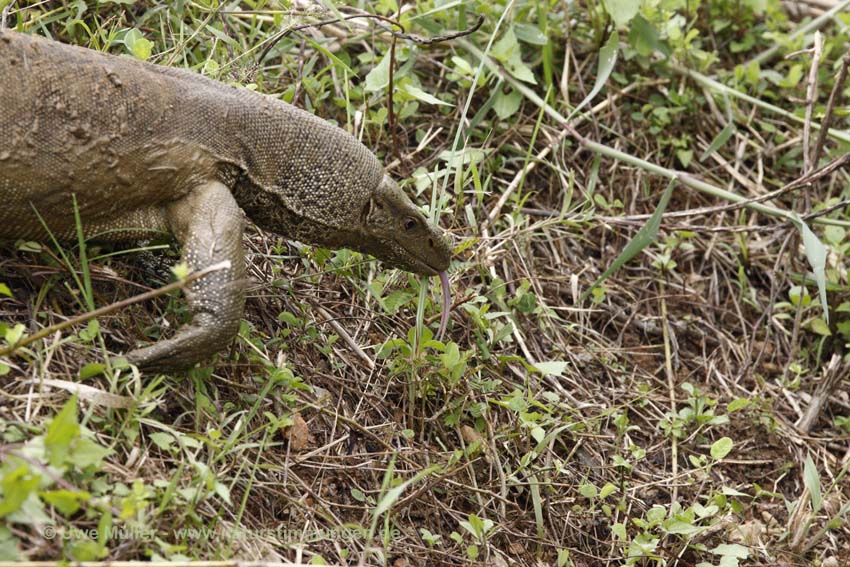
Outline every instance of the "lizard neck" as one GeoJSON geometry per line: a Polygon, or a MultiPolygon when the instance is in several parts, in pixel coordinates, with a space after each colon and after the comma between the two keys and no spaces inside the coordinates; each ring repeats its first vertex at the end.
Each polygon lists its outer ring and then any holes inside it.
{"type": "Polygon", "coordinates": [[[273,98],[249,93],[251,105],[240,105],[240,110],[229,114],[234,123],[232,131],[239,132],[236,147],[229,151],[239,153],[243,178],[235,194],[238,202],[262,227],[316,244],[326,239],[321,232],[354,233],[359,229],[363,211],[372,193],[383,179],[383,168],[374,155],[347,132],[309,113],[273,98]],[[299,236],[292,234],[294,224],[300,225],[299,236]]]}
{"type": "Polygon", "coordinates": [[[345,245],[351,246],[360,239],[359,230],[360,226],[359,222],[342,227],[325,223],[319,220],[308,217],[292,209],[279,192],[269,190],[253,181],[249,175],[242,173],[232,186],[232,193],[238,205],[242,208],[255,224],[264,230],[307,244],[336,248],[345,245]]]}

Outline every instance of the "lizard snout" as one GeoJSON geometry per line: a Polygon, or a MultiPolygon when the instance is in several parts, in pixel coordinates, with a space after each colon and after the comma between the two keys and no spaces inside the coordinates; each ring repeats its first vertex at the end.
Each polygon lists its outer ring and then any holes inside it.
{"type": "Polygon", "coordinates": [[[451,261],[452,252],[452,248],[448,240],[444,235],[440,234],[441,229],[434,226],[428,226],[434,234],[428,236],[426,242],[429,253],[429,258],[425,261],[437,272],[441,272],[447,270],[451,261]]]}

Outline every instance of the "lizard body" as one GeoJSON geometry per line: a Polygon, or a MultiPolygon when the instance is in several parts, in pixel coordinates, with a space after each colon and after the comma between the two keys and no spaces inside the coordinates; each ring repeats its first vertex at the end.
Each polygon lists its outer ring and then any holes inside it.
{"type": "Polygon", "coordinates": [[[183,247],[183,260],[195,271],[227,259],[231,268],[209,274],[193,283],[187,293],[193,320],[171,338],[128,353],[129,360],[150,371],[186,368],[220,350],[235,335],[244,308],[241,208],[259,227],[295,240],[330,247],[347,247],[368,253],[393,266],[429,276],[446,271],[452,252],[440,229],[430,224],[388,175],[372,153],[345,131],[282,101],[243,88],[229,86],[188,71],[105,54],[20,33],[0,30],[0,199],[0,239],[36,239],[48,236],[38,215],[54,235],[65,240],[75,236],[74,199],[87,237],[118,241],[149,236],[151,231],[172,232],[183,247]]]}

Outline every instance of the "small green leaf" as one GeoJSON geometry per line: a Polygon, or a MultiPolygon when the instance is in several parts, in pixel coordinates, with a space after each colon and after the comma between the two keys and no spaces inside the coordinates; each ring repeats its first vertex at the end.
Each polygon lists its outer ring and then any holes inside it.
{"type": "Polygon", "coordinates": [[[148,438],[158,447],[163,450],[170,451],[173,446],[175,441],[174,437],[170,434],[163,432],[155,432],[148,435],[148,438]]]}
{"type": "Polygon", "coordinates": [[[705,530],[705,528],[677,519],[673,519],[667,522],[664,522],[664,528],[667,533],[681,535],[695,535],[705,530]]]}
{"type": "Polygon", "coordinates": [[[491,52],[492,56],[503,64],[506,70],[512,75],[519,80],[533,84],[537,83],[534,75],[530,68],[522,61],[521,50],[513,28],[509,28],[497,42],[492,47],[491,52]]]}
{"type": "Polygon", "coordinates": [[[450,103],[443,101],[436,97],[413,85],[408,84],[403,87],[402,90],[411,96],[419,100],[429,104],[440,105],[452,107],[455,106],[450,103]]]}
{"type": "Polygon", "coordinates": [[[813,332],[817,334],[825,337],[832,336],[832,333],[827,323],[823,319],[819,318],[814,318],[810,323],[810,327],[813,332]]]}
{"type": "Polygon", "coordinates": [[[379,13],[386,15],[390,15],[398,11],[398,7],[395,0],[378,0],[377,5],[377,9],[379,13]]]}
{"type": "Polygon", "coordinates": [[[516,23],[513,27],[516,36],[518,40],[532,45],[543,46],[547,44],[549,40],[545,33],[542,32],[538,26],[526,23],[516,23]]]}
{"type": "Polygon", "coordinates": [[[81,368],[79,372],[80,379],[85,380],[89,378],[103,374],[106,368],[106,366],[102,363],[88,363],[81,368]]]}
{"type": "Polygon", "coordinates": [[[176,280],[183,280],[189,275],[190,271],[188,264],[184,262],[180,262],[172,266],[171,270],[176,280]]]}
{"type": "Polygon", "coordinates": [[[487,534],[493,527],[495,523],[491,520],[486,518],[483,519],[473,513],[468,516],[468,521],[460,521],[459,524],[475,537],[480,538],[487,534]]]}
{"type": "Polygon", "coordinates": [[[545,375],[549,375],[557,377],[561,376],[568,365],[568,362],[558,361],[547,361],[545,362],[539,362],[535,364],[535,368],[545,375]]]}
{"type": "Polygon", "coordinates": [[[625,524],[621,523],[616,523],[611,526],[611,530],[612,534],[620,540],[627,540],[627,533],[626,529],[625,524]]]}
{"type": "Polygon", "coordinates": [[[646,512],[646,519],[650,522],[655,523],[660,522],[666,517],[667,513],[667,509],[663,506],[656,504],[646,512]]]}
{"type": "Polygon", "coordinates": [[[93,540],[85,539],[72,541],[70,545],[70,553],[72,558],[78,562],[85,562],[94,561],[102,558],[106,555],[106,551],[104,547],[93,540]]]}
{"type": "Polygon", "coordinates": [[[499,91],[494,100],[493,109],[497,116],[503,120],[507,119],[514,115],[518,110],[522,102],[522,94],[515,90],[511,90],[511,92],[507,94],[499,91]]]}
{"type": "Polygon", "coordinates": [[[768,0],[744,0],[743,5],[751,8],[756,15],[761,16],[766,10],[768,6],[768,0]]]}
{"type": "Polygon", "coordinates": [[[297,316],[290,312],[286,311],[279,313],[278,320],[290,326],[294,326],[296,327],[300,325],[300,321],[297,316]]]}
{"type": "Polygon", "coordinates": [[[609,482],[605,484],[602,488],[599,493],[600,498],[604,499],[618,490],[617,486],[609,482]]]}
{"type": "Polygon", "coordinates": [[[87,324],[86,328],[78,333],[78,337],[85,342],[90,342],[94,340],[98,335],[100,327],[99,326],[99,322],[95,319],[91,319],[87,324]]]}
{"type": "Polygon", "coordinates": [[[533,439],[538,443],[542,442],[545,438],[545,431],[542,427],[536,426],[538,427],[534,427],[529,431],[533,439]]]}
{"type": "Polygon", "coordinates": [[[26,252],[37,253],[41,252],[43,248],[38,242],[30,241],[23,242],[18,242],[16,246],[19,251],[26,252]]]}
{"type": "Polygon", "coordinates": [[[389,314],[393,315],[398,312],[399,308],[411,301],[416,296],[412,293],[401,290],[395,290],[388,295],[383,300],[383,305],[389,314]]]}
{"type": "Polygon", "coordinates": [[[91,466],[98,466],[105,458],[114,452],[110,449],[102,446],[90,439],[83,438],[76,441],[73,446],[69,461],[80,470],[85,469],[91,466]]]}
{"type": "Polygon", "coordinates": [[[801,299],[804,307],[810,306],[811,300],[811,296],[806,288],[802,286],[793,286],[789,289],[788,296],[793,306],[797,307],[800,303],[801,299]]]}
{"type": "Polygon", "coordinates": [[[722,437],[713,443],[710,450],[711,457],[717,461],[721,460],[727,456],[731,451],[734,444],[732,439],[728,437],[722,437]]]}
{"type": "Polygon", "coordinates": [[[638,13],[631,22],[629,37],[629,42],[641,56],[647,57],[651,55],[656,51],[661,51],[662,47],[659,41],[658,30],[638,13]]]}
{"type": "Polygon", "coordinates": [[[24,557],[18,549],[23,550],[23,544],[16,538],[12,534],[8,527],[4,526],[0,526],[0,562],[10,562],[8,563],[23,561],[24,557]]]}
{"type": "Polygon", "coordinates": [[[25,327],[23,324],[16,324],[15,326],[6,330],[5,335],[5,339],[10,346],[14,346],[16,344],[22,339],[24,335],[25,327]]]}
{"type": "Polygon", "coordinates": [[[213,487],[215,494],[223,501],[228,504],[231,504],[230,488],[226,484],[221,482],[215,481],[213,487]]]}
{"type": "Polygon", "coordinates": [[[748,407],[751,403],[750,399],[744,398],[737,398],[729,403],[727,406],[727,412],[731,413],[744,408],[748,407]]]}
{"type": "Polygon", "coordinates": [[[693,504],[692,508],[698,518],[704,518],[713,516],[717,514],[720,508],[716,505],[703,506],[697,502],[693,504]]]}
{"type": "Polygon", "coordinates": [[[472,527],[473,530],[472,533],[477,536],[481,536],[483,533],[483,520],[475,514],[471,514],[469,517],[469,523],[472,527]]]}
{"type": "Polygon", "coordinates": [[[77,419],[77,397],[73,395],[56,416],[52,419],[47,427],[47,431],[44,442],[49,462],[53,466],[59,466],[64,463],[70,451],[72,442],[80,436],[80,429],[77,419]]]}
{"type": "Polygon", "coordinates": [[[709,146],[704,153],[700,156],[699,161],[703,162],[727,142],[736,131],[734,123],[730,122],[724,127],[718,135],[714,138],[709,146]]]}
{"type": "Polygon", "coordinates": [[[30,493],[37,487],[40,481],[40,476],[32,474],[26,465],[22,465],[16,469],[5,473],[0,482],[0,487],[2,487],[2,499],[0,499],[0,518],[17,511],[22,507],[29,497],[30,493]]]}
{"type": "Polygon", "coordinates": [[[470,63],[466,60],[459,56],[455,55],[451,59],[455,66],[455,70],[462,75],[472,75],[474,72],[473,68],[470,63]]]}
{"type": "Polygon", "coordinates": [[[446,345],[444,353],[440,355],[441,362],[445,368],[451,370],[458,364],[461,359],[458,344],[451,342],[446,345]]]}
{"type": "Polygon", "coordinates": [[[829,323],[829,315],[827,298],[826,293],[826,279],[825,270],[827,253],[827,249],[801,218],[796,217],[796,221],[801,232],[806,255],[814,274],[816,283],[818,287],[825,321],[829,323]]]}
{"type": "Polygon", "coordinates": [[[0,283],[0,295],[4,295],[8,297],[13,297],[10,289],[6,284],[2,283],[0,283]]]}
{"type": "Polygon", "coordinates": [[[570,114],[568,120],[593,99],[603,87],[607,81],[616,64],[619,46],[619,36],[615,31],[608,39],[605,44],[600,50],[598,59],[596,80],[594,86],[588,94],[570,114]]]}
{"type": "Polygon", "coordinates": [[[579,488],[579,493],[586,498],[594,498],[598,495],[598,490],[593,484],[589,483],[582,483],[579,488]]]}
{"type": "Polygon", "coordinates": [[[827,242],[834,246],[840,244],[844,239],[846,235],[846,230],[842,227],[829,225],[824,228],[824,237],[827,242]]]}
{"type": "Polygon", "coordinates": [[[138,59],[145,61],[149,59],[152,53],[153,43],[145,38],[137,28],[132,28],[125,33],[124,43],[129,52],[138,59]]]}
{"type": "Polygon", "coordinates": [[[61,490],[43,491],[38,494],[45,501],[56,508],[59,512],[66,516],[73,515],[80,507],[80,502],[89,500],[91,495],[87,492],[83,491],[79,492],[71,490],[61,490]]]}
{"type": "Polygon", "coordinates": [[[802,64],[796,64],[790,66],[788,74],[778,82],[779,86],[790,89],[796,87],[803,77],[804,75],[804,69],[802,64]]]}
{"type": "Polygon", "coordinates": [[[208,59],[204,64],[201,70],[201,73],[206,76],[216,78],[219,76],[219,72],[220,68],[218,63],[213,59],[208,59]]]}
{"type": "Polygon", "coordinates": [[[721,544],[711,550],[710,550],[713,554],[730,557],[733,557],[741,559],[748,559],[750,551],[746,546],[738,544],[721,544]]]}
{"type": "Polygon", "coordinates": [[[112,529],[113,525],[111,510],[105,510],[102,514],[97,527],[97,540],[100,546],[105,549],[105,547],[108,542],[113,531],[112,529]]]}
{"type": "Polygon", "coordinates": [[[683,167],[687,168],[691,162],[693,157],[693,150],[677,150],[676,155],[683,167]]]}
{"type": "Polygon", "coordinates": [[[606,10],[618,27],[624,26],[630,22],[638,12],[640,5],[640,0],[602,0],[606,10]]]}
{"type": "Polygon", "coordinates": [[[365,79],[365,90],[370,92],[379,91],[385,88],[389,83],[390,57],[388,52],[381,60],[367,75],[365,79]]]}
{"type": "Polygon", "coordinates": [[[442,536],[435,534],[431,532],[426,528],[419,528],[420,533],[423,540],[431,546],[432,546],[439,542],[442,538],[442,536]]]}

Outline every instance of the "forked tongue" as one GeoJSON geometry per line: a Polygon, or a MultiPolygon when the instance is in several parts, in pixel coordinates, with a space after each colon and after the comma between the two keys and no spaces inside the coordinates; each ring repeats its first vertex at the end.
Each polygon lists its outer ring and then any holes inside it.
{"type": "Polygon", "coordinates": [[[448,276],[446,271],[440,271],[439,275],[442,287],[443,303],[439,329],[437,335],[437,340],[442,341],[447,325],[450,313],[451,305],[451,291],[448,276]]]}

